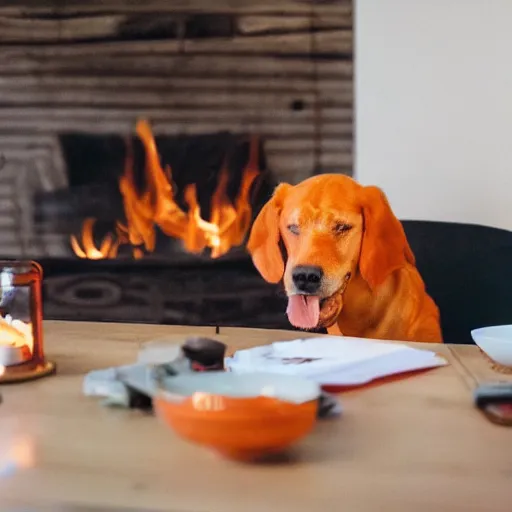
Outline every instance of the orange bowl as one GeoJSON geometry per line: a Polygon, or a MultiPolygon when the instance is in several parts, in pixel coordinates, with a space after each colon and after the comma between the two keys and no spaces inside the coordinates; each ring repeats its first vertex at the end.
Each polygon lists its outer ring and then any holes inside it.
{"type": "Polygon", "coordinates": [[[231,459],[251,461],[282,452],[311,432],[316,422],[319,388],[315,383],[294,377],[260,374],[240,375],[220,372],[199,374],[184,377],[187,385],[183,386],[183,377],[170,377],[166,389],[158,393],[153,401],[156,414],[180,436],[189,441],[209,448],[231,459]]]}

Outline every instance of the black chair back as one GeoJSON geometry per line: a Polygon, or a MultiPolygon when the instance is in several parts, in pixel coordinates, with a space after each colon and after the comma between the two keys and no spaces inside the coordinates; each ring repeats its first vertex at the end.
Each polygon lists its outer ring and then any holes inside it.
{"type": "Polygon", "coordinates": [[[512,232],[505,230],[475,225],[453,223],[422,221],[402,221],[407,237],[417,260],[417,266],[425,282],[428,291],[440,309],[444,342],[449,343],[473,343],[470,332],[473,328],[512,323],[512,232]]]}

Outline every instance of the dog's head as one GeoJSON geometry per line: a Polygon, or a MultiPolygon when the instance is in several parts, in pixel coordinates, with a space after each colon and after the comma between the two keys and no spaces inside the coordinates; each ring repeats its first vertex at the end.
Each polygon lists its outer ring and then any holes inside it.
{"type": "Polygon", "coordinates": [[[289,301],[287,313],[291,323],[297,327],[309,329],[333,324],[341,311],[342,305],[341,297],[351,277],[360,275],[366,282],[370,290],[375,290],[393,272],[408,262],[414,264],[414,256],[408,244],[402,225],[393,213],[383,192],[375,187],[364,187],[349,177],[341,175],[320,175],[308,179],[297,185],[282,184],[277,187],[271,200],[264,206],[254,222],[247,246],[257,269],[267,282],[278,283],[282,278],[289,301]],[[288,258],[285,264],[280,246],[280,239],[284,244],[288,258]]]}

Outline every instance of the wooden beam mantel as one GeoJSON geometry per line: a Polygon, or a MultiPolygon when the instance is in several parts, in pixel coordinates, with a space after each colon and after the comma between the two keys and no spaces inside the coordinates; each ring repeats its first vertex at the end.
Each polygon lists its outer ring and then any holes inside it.
{"type": "Polygon", "coordinates": [[[157,12],[188,13],[203,13],[207,12],[228,13],[285,13],[290,15],[340,13],[351,11],[352,3],[347,0],[217,0],[143,0],[56,0],[52,1],[44,0],[3,0],[0,5],[0,14],[11,16],[42,15],[64,16],[92,14],[146,13],[157,12]]]}

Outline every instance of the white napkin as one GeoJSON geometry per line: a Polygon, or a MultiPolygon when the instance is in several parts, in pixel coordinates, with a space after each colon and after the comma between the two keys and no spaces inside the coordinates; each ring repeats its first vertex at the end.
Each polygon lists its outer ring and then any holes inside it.
{"type": "Polygon", "coordinates": [[[343,386],[361,385],[376,379],[402,373],[446,365],[447,361],[432,351],[416,349],[402,344],[357,338],[329,337],[300,339],[287,342],[276,342],[270,345],[257,347],[236,352],[233,357],[226,359],[226,367],[235,372],[247,372],[260,371],[299,375],[313,379],[322,385],[343,386]]]}

